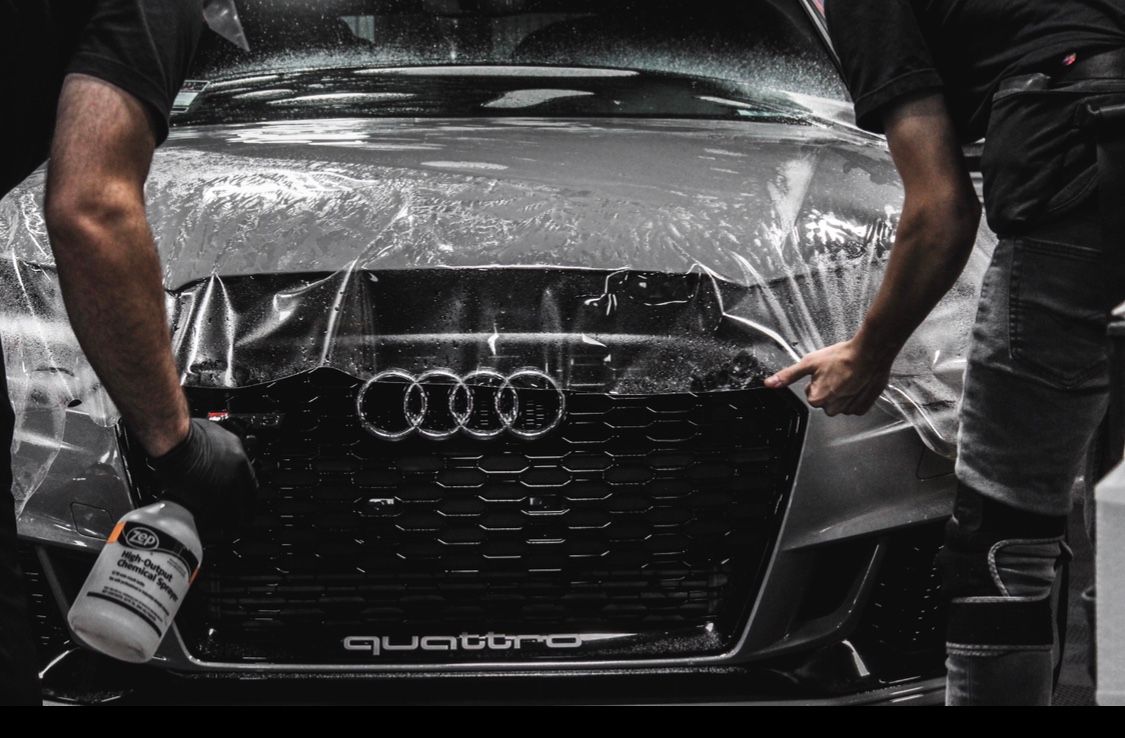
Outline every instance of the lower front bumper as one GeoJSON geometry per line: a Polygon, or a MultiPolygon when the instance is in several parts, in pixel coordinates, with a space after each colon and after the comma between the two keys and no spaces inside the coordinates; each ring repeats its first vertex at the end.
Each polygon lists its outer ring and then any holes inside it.
{"type": "Polygon", "coordinates": [[[75,650],[53,663],[45,672],[44,686],[47,699],[58,704],[113,703],[127,705],[179,704],[238,705],[303,704],[364,705],[779,705],[797,706],[840,705],[938,705],[944,701],[944,679],[936,678],[835,695],[811,696],[783,674],[768,669],[739,667],[696,669],[505,673],[487,672],[429,675],[316,675],[232,673],[211,673],[183,676],[150,667],[121,664],[86,651],[75,650]]]}
{"type": "MultiPolygon", "coordinates": [[[[505,663],[437,664],[423,670],[408,665],[384,664],[301,666],[265,662],[211,663],[195,660],[176,633],[166,640],[157,661],[143,667],[120,664],[75,647],[62,616],[89,563],[89,555],[34,545],[20,546],[37,623],[46,694],[58,700],[72,702],[126,701],[139,704],[192,703],[363,703],[614,704],[644,703],[749,704],[935,704],[942,700],[940,643],[933,644],[937,620],[925,616],[932,596],[932,548],[937,545],[935,526],[906,530],[881,542],[855,542],[859,571],[879,571],[879,576],[861,577],[858,591],[867,591],[863,606],[846,597],[842,605],[860,615],[828,639],[749,660],[737,660],[730,655],[669,658],[653,663],[599,661],[550,663],[530,657],[505,663]],[[869,556],[895,565],[881,567],[865,562],[869,556]]],[[[822,557],[835,561],[816,581],[848,568],[846,552],[829,546],[822,557]]],[[[832,588],[816,585],[816,605],[832,588]]],[[[806,563],[815,570],[823,568],[819,558],[806,563]]],[[[809,618],[821,611],[809,605],[809,618]]]]}

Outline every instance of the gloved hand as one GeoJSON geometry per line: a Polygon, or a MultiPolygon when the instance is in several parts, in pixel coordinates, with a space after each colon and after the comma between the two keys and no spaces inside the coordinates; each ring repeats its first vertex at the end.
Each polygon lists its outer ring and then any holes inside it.
{"type": "Polygon", "coordinates": [[[193,514],[203,539],[231,534],[252,520],[258,488],[256,477],[240,437],[215,422],[196,418],[191,420],[188,436],[168,453],[152,461],[165,498],[181,504],[193,514]]]}

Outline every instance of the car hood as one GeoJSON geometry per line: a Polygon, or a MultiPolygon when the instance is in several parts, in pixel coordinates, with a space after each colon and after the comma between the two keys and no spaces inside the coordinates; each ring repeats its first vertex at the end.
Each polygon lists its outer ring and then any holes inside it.
{"type": "Polygon", "coordinates": [[[795,265],[886,244],[902,196],[892,167],[881,148],[819,126],[689,121],[420,121],[351,119],[179,129],[158,155],[148,189],[153,224],[173,287],[210,274],[329,270],[350,266],[373,269],[436,266],[536,265],[678,271],[704,267],[730,280],[750,285],[787,272],[795,265]]]}
{"type": "MultiPolygon", "coordinates": [[[[817,125],[711,121],[577,120],[572,121],[343,119],[179,128],[157,154],[147,188],[149,214],[171,289],[210,275],[390,268],[541,265],[685,272],[702,267],[737,283],[757,284],[807,265],[887,247],[902,196],[885,150],[861,136],[817,125]]],[[[16,256],[41,263],[52,262],[39,207],[43,175],[39,172],[9,198],[1,215],[0,236],[16,256]]]]}
{"type": "MultiPolygon", "coordinates": [[[[331,363],[337,322],[327,317],[356,302],[357,273],[411,269],[544,267],[612,272],[693,274],[714,284],[707,299],[684,305],[685,312],[718,308],[723,320],[708,323],[717,337],[730,324],[748,328],[792,358],[852,336],[878,286],[901,206],[902,193],[884,145],[862,133],[811,117],[780,122],[775,114],[769,120],[734,122],[690,120],[338,119],[179,128],[157,154],[146,190],[150,220],[162,256],[181,365],[215,360],[227,367],[238,361],[238,351],[300,324],[310,326],[305,349],[278,362],[278,373],[289,373],[331,363]],[[278,273],[316,275],[320,282],[238,313],[231,298],[235,278],[278,273]],[[735,294],[719,285],[741,286],[735,294]]],[[[991,244],[987,236],[965,275],[900,356],[885,400],[938,450],[950,452],[956,431],[954,415],[976,290],[991,244]]],[[[31,312],[72,342],[55,285],[41,207],[42,171],[0,203],[0,239],[15,264],[37,264],[42,280],[17,268],[4,311],[31,312]]],[[[39,344],[7,329],[4,348],[27,365],[60,364],[57,335],[39,344]],[[37,354],[54,350],[50,363],[37,354]]],[[[605,295],[583,306],[611,311],[623,303],[614,290],[636,290],[637,279],[605,279],[605,295]]],[[[551,305],[547,294],[529,310],[541,313],[546,334],[576,305],[551,305]]],[[[463,305],[435,294],[431,311],[457,313],[463,305]]],[[[498,331],[495,326],[459,326],[462,333],[498,331]]],[[[671,374],[655,364],[643,373],[671,374]]],[[[71,375],[90,374],[70,366],[71,375]]]]}

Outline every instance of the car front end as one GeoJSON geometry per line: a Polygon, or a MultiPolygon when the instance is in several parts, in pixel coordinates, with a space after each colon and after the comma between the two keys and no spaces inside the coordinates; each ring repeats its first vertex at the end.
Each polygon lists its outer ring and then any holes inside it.
{"type": "MultiPolygon", "coordinates": [[[[255,518],[236,538],[209,542],[201,573],[155,660],[142,668],[115,664],[78,647],[63,617],[117,517],[159,496],[147,460],[124,428],[68,329],[41,218],[41,172],[0,205],[0,239],[8,244],[0,322],[17,420],[14,454],[19,528],[48,693],[58,701],[295,700],[854,703],[940,702],[943,688],[942,614],[933,562],[955,487],[950,456],[974,272],[985,263],[987,236],[964,279],[907,347],[884,398],[866,417],[828,417],[808,407],[802,389],[768,391],[761,381],[806,351],[850,336],[875,289],[892,240],[902,193],[884,145],[846,124],[845,103],[784,91],[757,94],[710,77],[633,67],[547,64],[573,29],[550,36],[551,24],[588,21],[545,12],[518,48],[536,63],[315,67],[214,74],[186,107],[154,163],[147,192],[151,222],[164,262],[174,349],[192,413],[243,433],[262,485],[255,518]]],[[[814,16],[802,3],[774,3],[790,21],[818,40],[814,16]]],[[[367,16],[339,11],[358,35],[367,16]]]]}

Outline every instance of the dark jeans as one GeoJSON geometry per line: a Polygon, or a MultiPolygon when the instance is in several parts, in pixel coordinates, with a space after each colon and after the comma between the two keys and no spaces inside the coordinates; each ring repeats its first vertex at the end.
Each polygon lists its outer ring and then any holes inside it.
{"type": "Polygon", "coordinates": [[[968,362],[960,415],[957,469],[958,481],[986,496],[1015,508],[1044,515],[1061,516],[1071,512],[1073,480],[1083,471],[1087,450],[1107,410],[1109,379],[1105,267],[1101,254],[1100,215],[1093,198],[1078,211],[1014,237],[1001,238],[984,278],[968,362]]]}
{"type": "MultiPolygon", "coordinates": [[[[34,648],[23,575],[18,564],[14,502],[11,493],[12,480],[10,452],[14,420],[5,381],[0,381],[0,705],[41,705],[37,661],[34,648]]],[[[3,376],[3,356],[0,350],[0,380],[3,376]]]]}
{"type": "Polygon", "coordinates": [[[947,703],[952,704],[1050,704],[1053,679],[1053,654],[1057,644],[1053,614],[1057,574],[1068,553],[1062,538],[1075,479],[1084,469],[1087,452],[1108,407],[1109,370],[1106,331],[1108,307],[1124,298],[1107,257],[1101,220],[1125,203],[1104,214],[1099,205],[1099,187],[1105,187],[1092,134],[1081,126],[1085,107],[1125,101],[1125,79],[1114,69],[1104,74],[1087,67],[1006,79],[994,96],[982,163],[986,210],[990,226],[1002,236],[984,280],[965,379],[958,444],[957,476],[962,489],[942,556],[944,584],[949,606],[947,703]],[[983,501],[980,505],[964,504],[962,498],[983,501]]]}
{"type": "Polygon", "coordinates": [[[950,604],[947,699],[949,705],[1050,704],[1053,682],[1056,575],[1068,554],[1063,539],[1075,479],[1083,470],[1088,447],[1107,410],[1109,373],[1105,307],[1108,302],[1101,249],[1100,214],[1093,199],[1079,210],[999,243],[985,277],[966,374],[962,404],[957,475],[962,488],[943,554],[943,575],[950,604]],[[966,491],[984,501],[965,505],[966,491]]]}

